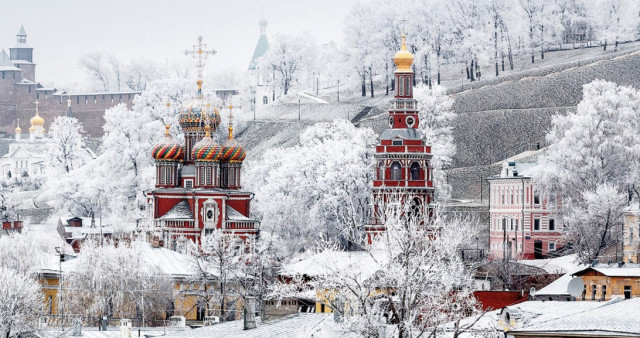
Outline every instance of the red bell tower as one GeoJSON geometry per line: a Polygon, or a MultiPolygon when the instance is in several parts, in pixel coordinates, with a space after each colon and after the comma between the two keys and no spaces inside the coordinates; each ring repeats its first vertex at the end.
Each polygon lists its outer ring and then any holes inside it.
{"type": "Polygon", "coordinates": [[[390,127],[382,133],[375,152],[376,165],[373,186],[373,216],[369,225],[365,227],[369,241],[377,234],[384,231],[384,204],[389,202],[390,195],[402,203],[411,203],[411,209],[421,212],[426,218],[431,217],[431,212],[433,200],[433,184],[431,174],[431,147],[425,144],[424,135],[418,128],[419,120],[417,102],[413,97],[413,85],[414,73],[411,68],[414,58],[412,54],[407,50],[405,38],[403,34],[401,50],[396,53],[393,59],[396,66],[395,75],[395,92],[394,99],[390,102],[388,122],[390,127]]]}

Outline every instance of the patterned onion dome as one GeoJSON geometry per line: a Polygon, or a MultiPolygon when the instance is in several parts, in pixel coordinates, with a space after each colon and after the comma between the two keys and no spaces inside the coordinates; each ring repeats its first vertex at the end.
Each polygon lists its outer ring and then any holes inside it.
{"type": "Polygon", "coordinates": [[[189,132],[192,131],[201,131],[206,122],[210,121],[211,128],[215,131],[221,122],[221,117],[216,109],[212,109],[207,101],[200,97],[199,96],[181,107],[179,115],[179,123],[183,131],[189,132]]]}
{"type": "Polygon", "coordinates": [[[246,152],[242,146],[235,141],[236,140],[231,139],[226,141],[223,145],[222,155],[221,160],[223,162],[238,163],[243,161],[246,156],[246,152]]]}
{"type": "Polygon", "coordinates": [[[152,153],[152,157],[157,161],[182,161],[184,154],[184,147],[172,138],[171,137],[169,131],[170,126],[166,124],[165,129],[166,127],[165,137],[162,141],[153,148],[152,153]]]}
{"type": "Polygon", "coordinates": [[[209,127],[206,125],[206,134],[204,138],[199,141],[193,146],[192,153],[192,157],[197,161],[209,161],[216,162],[220,161],[222,154],[222,147],[216,143],[210,135],[209,127]]]}

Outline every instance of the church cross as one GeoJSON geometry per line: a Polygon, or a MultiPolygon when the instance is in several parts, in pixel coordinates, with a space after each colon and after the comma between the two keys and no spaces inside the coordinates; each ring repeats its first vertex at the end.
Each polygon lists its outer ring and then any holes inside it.
{"type": "Polygon", "coordinates": [[[38,113],[38,109],[39,101],[35,101],[36,109],[36,113],[38,113]]]}
{"type": "Polygon", "coordinates": [[[193,50],[186,50],[184,55],[191,56],[196,59],[197,59],[196,66],[198,70],[198,78],[202,80],[202,75],[206,60],[209,55],[215,55],[217,52],[213,49],[207,50],[207,45],[203,43],[203,37],[198,35],[198,43],[193,46],[193,50]]]}
{"type": "Polygon", "coordinates": [[[404,35],[405,33],[405,25],[408,20],[405,15],[405,17],[404,17],[399,21],[403,21],[402,22],[401,34],[404,35]]]}

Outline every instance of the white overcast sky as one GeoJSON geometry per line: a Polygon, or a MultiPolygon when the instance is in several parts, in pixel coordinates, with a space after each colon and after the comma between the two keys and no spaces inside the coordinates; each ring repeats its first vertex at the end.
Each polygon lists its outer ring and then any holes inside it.
{"type": "Polygon", "coordinates": [[[208,69],[246,69],[259,36],[258,20],[263,17],[268,20],[267,36],[271,37],[277,32],[306,32],[314,36],[318,42],[341,41],[343,36],[342,29],[345,15],[356,0],[201,0],[197,1],[183,0],[103,0],[99,1],[89,0],[0,0],[0,48],[7,50],[15,44],[17,32],[22,22],[28,35],[28,42],[34,49],[34,61],[36,65],[36,80],[62,89],[69,84],[84,87],[82,82],[85,77],[79,66],[79,60],[85,55],[97,52],[114,55],[123,61],[142,57],[159,62],[188,61],[182,52],[194,44],[198,35],[202,35],[207,45],[217,50],[218,54],[208,61],[208,69]]]}

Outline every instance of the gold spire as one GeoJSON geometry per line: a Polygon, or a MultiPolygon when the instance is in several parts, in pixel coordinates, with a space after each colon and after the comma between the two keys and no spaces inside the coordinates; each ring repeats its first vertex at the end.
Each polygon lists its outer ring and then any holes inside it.
{"type": "Polygon", "coordinates": [[[402,43],[401,50],[396,53],[393,58],[395,64],[397,68],[395,72],[413,72],[411,66],[414,60],[414,56],[407,50],[406,43],[406,36],[402,33],[402,43]]]}
{"type": "Polygon", "coordinates": [[[45,122],[43,118],[40,116],[39,115],[38,107],[39,101],[35,101],[36,109],[36,113],[34,117],[32,117],[30,121],[31,127],[39,126],[43,126],[45,122]]]}
{"type": "Polygon", "coordinates": [[[207,124],[205,127],[205,137],[211,137],[210,132],[210,126],[207,124]]]}
{"type": "Polygon", "coordinates": [[[15,129],[15,133],[21,133],[22,130],[19,125],[20,125],[20,121],[21,120],[17,119],[17,125],[15,129]]]}
{"type": "Polygon", "coordinates": [[[228,129],[229,133],[228,138],[229,140],[233,140],[233,130],[232,119],[233,117],[232,112],[233,106],[231,105],[229,105],[229,125],[228,129]]]}
{"type": "Polygon", "coordinates": [[[186,50],[184,55],[191,56],[197,59],[196,66],[198,70],[198,78],[197,82],[198,88],[198,96],[201,97],[202,93],[201,93],[203,73],[203,69],[205,65],[207,57],[210,55],[215,55],[216,53],[215,49],[206,50],[207,46],[203,41],[203,37],[198,35],[198,43],[193,46],[193,50],[186,50]]]}
{"type": "Polygon", "coordinates": [[[70,96],[67,101],[68,107],[72,106],[71,105],[71,101],[70,96]]]}
{"type": "Polygon", "coordinates": [[[166,138],[170,137],[170,126],[171,125],[167,124],[165,126],[165,137],[168,137],[166,138]]]}

